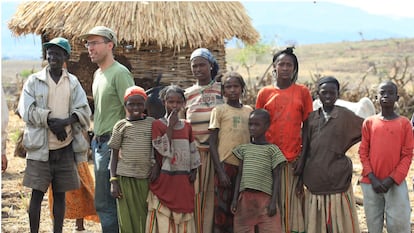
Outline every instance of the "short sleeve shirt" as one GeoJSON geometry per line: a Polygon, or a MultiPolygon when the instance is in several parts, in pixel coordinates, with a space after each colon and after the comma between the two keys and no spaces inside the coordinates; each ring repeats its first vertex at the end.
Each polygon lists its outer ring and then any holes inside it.
{"type": "Polygon", "coordinates": [[[230,164],[238,166],[239,160],[233,155],[232,150],[235,146],[242,144],[250,143],[250,138],[248,126],[248,122],[249,116],[253,109],[247,105],[243,105],[242,108],[236,108],[231,106],[227,104],[223,104],[216,107],[212,110],[210,121],[209,129],[219,129],[218,138],[218,151],[220,160],[230,164]]]}
{"type": "Polygon", "coordinates": [[[152,146],[152,123],[155,119],[148,117],[142,120],[130,121],[125,119],[118,121],[114,126],[111,137],[108,143],[109,147],[120,150],[120,155],[118,159],[117,170],[117,175],[139,178],[141,179],[148,178],[149,173],[152,166],[153,151],[152,146]]]}
{"type": "Polygon", "coordinates": [[[278,165],[286,161],[286,160],[279,148],[273,144],[260,145],[249,143],[251,144],[246,144],[240,145],[233,149],[233,153],[241,160],[243,160],[243,169],[241,181],[240,186],[240,191],[247,189],[252,189],[260,191],[272,195],[273,178],[272,171],[278,165]]]}

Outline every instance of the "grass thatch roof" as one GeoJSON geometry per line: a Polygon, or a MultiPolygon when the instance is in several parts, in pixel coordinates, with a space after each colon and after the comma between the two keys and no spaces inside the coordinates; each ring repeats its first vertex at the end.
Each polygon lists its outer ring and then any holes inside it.
{"type": "Polygon", "coordinates": [[[72,39],[76,39],[82,34],[87,33],[93,26],[103,25],[112,29],[117,33],[118,41],[125,41],[133,44],[137,49],[142,44],[156,43],[159,47],[176,48],[187,46],[193,48],[205,46],[214,43],[223,43],[235,36],[249,44],[257,42],[260,34],[251,26],[251,20],[240,2],[158,2],[153,1],[145,2],[130,1],[124,2],[55,1],[31,1],[20,5],[8,24],[9,28],[15,36],[19,36],[33,33],[40,35],[45,34],[57,36],[62,36],[72,39]]]}

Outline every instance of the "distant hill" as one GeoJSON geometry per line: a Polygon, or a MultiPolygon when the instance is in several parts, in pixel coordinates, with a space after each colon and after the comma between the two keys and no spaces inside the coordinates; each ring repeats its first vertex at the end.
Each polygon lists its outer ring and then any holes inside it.
{"type": "Polygon", "coordinates": [[[263,2],[250,1],[246,2],[242,2],[252,20],[253,26],[259,31],[264,42],[274,42],[281,45],[289,44],[293,42],[297,44],[313,44],[328,43],[346,41],[359,41],[362,39],[369,40],[393,38],[414,38],[414,30],[411,29],[414,24],[414,17],[397,19],[386,16],[376,15],[370,14],[358,8],[351,7],[332,3],[315,1],[297,2],[287,2],[273,1],[263,2]]]}

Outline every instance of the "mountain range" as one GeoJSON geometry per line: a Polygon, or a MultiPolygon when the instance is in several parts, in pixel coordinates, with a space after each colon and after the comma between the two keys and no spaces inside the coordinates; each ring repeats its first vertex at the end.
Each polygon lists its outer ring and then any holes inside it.
{"type": "Polygon", "coordinates": [[[259,31],[264,42],[273,42],[279,45],[284,45],[285,43],[310,44],[330,43],[334,42],[398,38],[410,38],[414,37],[414,31],[412,28],[414,24],[414,15],[410,18],[394,18],[387,16],[370,14],[358,8],[341,5],[333,3],[316,1],[296,2],[242,2],[252,20],[253,26],[259,31]]]}

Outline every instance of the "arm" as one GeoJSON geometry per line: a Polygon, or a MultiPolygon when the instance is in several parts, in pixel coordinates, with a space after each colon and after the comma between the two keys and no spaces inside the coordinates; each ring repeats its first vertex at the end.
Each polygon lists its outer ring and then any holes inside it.
{"type": "Polygon", "coordinates": [[[33,127],[40,128],[48,128],[47,120],[48,116],[51,111],[45,108],[47,100],[47,96],[41,95],[36,98],[35,92],[33,88],[34,88],[35,84],[33,83],[37,82],[32,74],[25,83],[21,94],[19,100],[18,107],[18,111],[24,122],[25,122],[33,127]]]}
{"type": "Polygon", "coordinates": [[[390,187],[395,183],[399,185],[406,177],[408,173],[412,161],[414,144],[414,140],[412,132],[412,127],[410,121],[404,121],[402,127],[402,131],[401,142],[401,146],[400,159],[397,165],[391,173],[389,177],[386,178],[382,183],[388,187],[390,187]]]}
{"type": "Polygon", "coordinates": [[[8,162],[6,154],[6,150],[7,132],[7,127],[9,119],[9,112],[7,104],[6,97],[2,88],[2,97],[1,95],[2,101],[2,113],[1,117],[2,123],[1,127],[2,129],[1,133],[2,143],[2,149],[1,147],[2,153],[2,158],[1,162],[2,168],[2,172],[3,172],[7,169],[8,163],[8,162]]]}
{"type": "Polygon", "coordinates": [[[370,161],[369,153],[370,149],[370,136],[371,138],[370,131],[370,121],[365,120],[363,123],[362,130],[361,129],[362,134],[361,143],[359,149],[359,154],[361,163],[363,167],[362,174],[364,176],[368,177],[370,180],[372,187],[376,193],[382,193],[386,192],[386,188],[382,185],[380,180],[376,177],[373,171],[370,161]]]}
{"type": "Polygon", "coordinates": [[[112,149],[111,157],[110,162],[110,173],[111,193],[112,197],[117,198],[122,198],[122,194],[121,189],[118,182],[117,174],[117,167],[119,155],[119,150],[117,149],[112,149]]]}
{"type": "Polygon", "coordinates": [[[294,174],[295,176],[299,176],[298,182],[295,188],[296,190],[296,195],[299,197],[303,196],[304,193],[303,176],[302,176],[304,168],[306,164],[307,157],[310,149],[309,140],[309,133],[309,128],[308,119],[304,121],[302,129],[302,149],[301,154],[296,162],[295,161],[294,168],[294,174]]]}
{"type": "Polygon", "coordinates": [[[272,193],[271,202],[269,203],[268,210],[268,216],[273,216],[277,213],[277,209],[278,207],[280,211],[281,202],[280,195],[281,197],[280,193],[281,179],[280,181],[281,175],[281,170],[285,163],[283,163],[278,165],[273,169],[272,173],[273,179],[272,193]]]}
{"type": "Polygon", "coordinates": [[[301,153],[297,161],[294,165],[294,175],[297,176],[301,176],[305,165],[308,152],[309,148],[308,137],[310,136],[308,135],[309,131],[308,120],[306,120],[303,122],[302,133],[302,148],[301,153]]]}
{"type": "Polygon", "coordinates": [[[234,192],[233,198],[231,206],[231,211],[234,215],[237,210],[237,207],[239,195],[241,179],[243,171],[243,160],[238,160],[240,161],[238,169],[238,173],[236,178],[236,182],[234,192]]]}
{"type": "Polygon", "coordinates": [[[119,69],[119,71],[114,78],[112,83],[116,90],[118,98],[119,103],[122,105],[124,104],[124,97],[126,89],[130,87],[135,85],[133,77],[131,73],[126,69],[123,70],[119,69]]]}
{"type": "Polygon", "coordinates": [[[159,176],[162,164],[162,157],[154,148],[155,163],[154,163],[152,168],[150,172],[149,178],[150,182],[154,182],[159,176]]]}
{"type": "Polygon", "coordinates": [[[210,135],[209,140],[211,157],[213,161],[214,167],[219,179],[220,184],[225,187],[230,187],[231,183],[229,178],[225,172],[222,164],[219,159],[218,148],[218,136],[219,130],[220,129],[216,128],[214,129],[210,129],[210,135]]]}
{"type": "Polygon", "coordinates": [[[171,111],[172,112],[168,115],[167,122],[168,122],[167,127],[166,133],[169,140],[170,146],[171,144],[172,137],[173,135],[174,127],[178,122],[179,120],[178,115],[178,111],[179,110],[175,109],[171,111]]]}
{"type": "Polygon", "coordinates": [[[361,129],[362,135],[361,141],[359,149],[359,155],[361,163],[363,168],[362,172],[362,176],[368,176],[369,173],[373,173],[373,171],[372,167],[370,163],[369,153],[370,149],[370,138],[369,121],[365,120],[361,129]]]}
{"type": "MultiPolygon", "coordinates": [[[[56,135],[59,140],[65,140],[67,135],[66,136],[65,126],[71,125],[75,123],[79,123],[82,129],[86,130],[89,128],[91,111],[87,99],[86,94],[78,80],[75,76],[69,74],[70,78],[70,85],[74,87],[71,91],[71,95],[70,116],[64,119],[53,118],[49,118],[47,121],[50,129],[56,135]]],[[[78,132],[71,132],[74,133],[80,133],[78,132]]]]}

